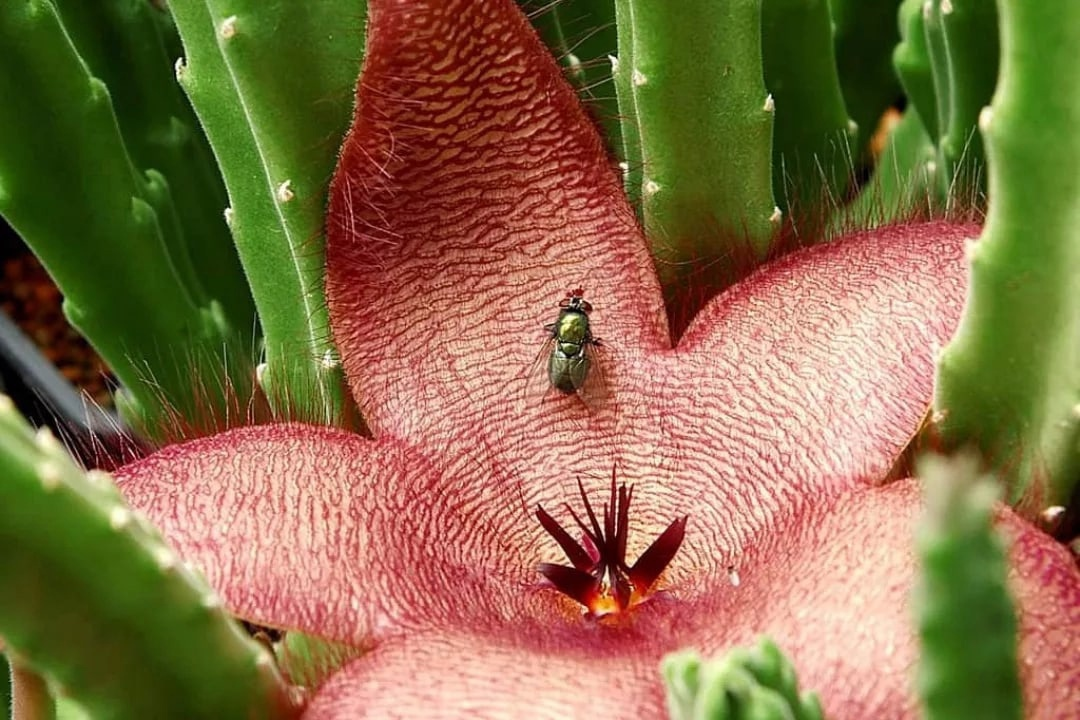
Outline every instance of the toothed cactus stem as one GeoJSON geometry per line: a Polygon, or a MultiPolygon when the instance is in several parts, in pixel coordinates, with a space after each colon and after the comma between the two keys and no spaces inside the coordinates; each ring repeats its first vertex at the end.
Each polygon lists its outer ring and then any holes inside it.
{"type": "Polygon", "coordinates": [[[924,12],[925,0],[903,0],[898,15],[901,40],[893,52],[893,62],[909,103],[919,115],[930,138],[936,143],[939,133],[938,110],[925,27],[924,12]]]}
{"type": "Polygon", "coordinates": [[[190,392],[192,369],[183,362],[190,359],[220,376],[222,346],[229,342],[231,333],[195,302],[177,274],[162,239],[161,220],[152,207],[156,194],[164,191],[159,177],[143,175],[132,166],[104,84],[90,75],[62,27],[53,4],[47,0],[24,0],[0,3],[0,109],[0,183],[0,212],[39,256],[65,296],[64,310],[72,324],[84,333],[128,389],[142,416],[162,413],[162,399],[183,411],[190,392]]]}
{"type": "Polygon", "coordinates": [[[614,0],[617,37],[617,53],[609,59],[618,109],[622,147],[621,166],[624,189],[640,218],[641,206],[643,160],[636,102],[631,83],[634,66],[633,32],[632,15],[633,9],[632,0],[614,0]]]}
{"type": "Polygon", "coordinates": [[[204,126],[223,173],[230,199],[232,233],[254,296],[263,331],[267,369],[264,387],[273,405],[293,417],[325,423],[341,422],[349,403],[339,369],[325,370],[321,360],[332,347],[323,291],[323,216],[327,186],[341,141],[351,118],[352,98],[363,46],[364,2],[297,3],[284,0],[191,0],[170,5],[184,43],[186,57],[176,73],[204,126]]]}
{"type": "Polygon", "coordinates": [[[996,4],[988,0],[934,0],[940,19],[948,64],[950,94],[947,117],[940,141],[943,169],[950,182],[950,201],[970,192],[984,191],[986,183],[984,146],[977,125],[979,113],[990,102],[996,83],[999,58],[999,47],[996,4]]]}
{"type": "Polygon", "coordinates": [[[970,247],[971,280],[968,299],[958,330],[939,358],[935,402],[941,438],[949,448],[970,445],[979,449],[1008,488],[1008,499],[1033,517],[1047,506],[1068,504],[1080,475],[1080,341],[1080,174],[1061,170],[1080,166],[1080,79],[1075,50],[1080,44],[1080,3],[1002,0],[999,7],[1002,47],[1000,79],[992,104],[978,120],[988,154],[990,205],[981,239],[970,247]]]}
{"type": "Polygon", "coordinates": [[[560,5],[554,4],[540,0],[517,0],[518,4],[557,60],[572,74],[576,71],[567,40],[563,31],[559,15],[560,5]]]}
{"type": "Polygon", "coordinates": [[[786,718],[792,720],[822,720],[821,704],[813,693],[799,693],[795,669],[770,639],[764,637],[752,648],[737,648],[717,660],[703,661],[693,650],[669,654],[662,662],[661,669],[665,680],[669,715],[674,720],[752,720],[758,718],[786,718]]]}
{"type": "Polygon", "coordinates": [[[934,106],[936,110],[936,132],[935,141],[939,147],[939,164],[944,172],[940,173],[941,193],[948,202],[949,194],[949,169],[940,156],[940,141],[948,126],[951,111],[952,85],[953,80],[949,67],[949,59],[945,42],[941,13],[940,0],[924,0],[920,11],[925,44],[934,93],[934,106]]]}
{"type": "Polygon", "coordinates": [[[917,545],[921,568],[915,598],[921,648],[918,675],[919,693],[927,720],[960,720],[973,717],[988,720],[1019,720],[1022,716],[1022,699],[1016,657],[1017,623],[1006,585],[1006,563],[1003,547],[992,526],[992,510],[1000,489],[993,478],[978,473],[978,460],[972,457],[947,458],[929,455],[920,460],[918,468],[926,499],[926,511],[918,529],[917,545]]]}
{"type": "Polygon", "coordinates": [[[617,4],[620,49],[630,41],[632,53],[621,52],[616,88],[622,94],[630,92],[633,99],[619,106],[633,109],[640,138],[643,173],[640,193],[645,230],[651,243],[663,284],[670,292],[685,272],[693,272],[707,263],[729,264],[734,254],[744,258],[747,248],[762,258],[769,251],[775,230],[770,218],[774,208],[771,173],[773,113],[767,108],[762,69],[760,0],[693,0],[675,12],[665,0],[631,0],[617,4]]]}
{"type": "Polygon", "coordinates": [[[834,29],[834,38],[837,69],[847,112],[857,126],[852,142],[854,161],[859,162],[867,153],[870,139],[873,135],[884,112],[896,102],[902,93],[891,63],[891,54],[899,39],[896,18],[900,0],[828,0],[834,29]]]}
{"type": "Polygon", "coordinates": [[[778,109],[775,116],[772,157],[773,192],[787,214],[801,220],[818,222],[823,218],[810,216],[824,205],[823,195],[830,197],[837,206],[851,166],[850,131],[854,122],[848,117],[837,74],[828,4],[826,0],[773,0],[762,5],[763,45],[765,84],[778,109]]]}
{"type": "Polygon", "coordinates": [[[612,76],[612,69],[608,58],[617,52],[617,31],[614,0],[567,0],[558,6],[560,20],[570,51],[580,62],[580,71],[578,81],[586,107],[599,124],[608,146],[615,157],[625,159],[621,134],[620,113],[612,76]]]}
{"type": "Polygon", "coordinates": [[[223,307],[230,326],[241,335],[244,346],[250,345],[255,312],[252,298],[229,233],[220,215],[227,201],[224,186],[211,153],[192,110],[175,81],[173,68],[178,55],[166,49],[168,27],[162,21],[163,14],[148,2],[128,0],[54,0],[66,30],[92,75],[102,80],[109,89],[119,126],[135,166],[143,170],[152,169],[163,176],[168,188],[154,208],[160,213],[164,203],[175,208],[179,228],[165,239],[175,241],[168,247],[175,265],[200,304],[216,299],[223,307]]]}
{"type": "Polygon", "coordinates": [[[977,114],[989,101],[995,83],[998,59],[997,18],[993,3],[986,0],[906,0],[899,15],[904,40],[895,52],[896,67],[911,99],[922,117],[937,147],[938,186],[935,193],[951,208],[959,199],[968,205],[985,186],[983,145],[976,129],[977,114]]]}
{"type": "Polygon", "coordinates": [[[50,433],[32,431],[6,396],[0,396],[0,503],[0,540],[11,546],[18,542],[19,552],[0,554],[0,632],[10,652],[82,704],[93,718],[285,718],[293,715],[286,688],[269,653],[249,638],[220,607],[220,601],[201,579],[181,565],[152,526],[125,505],[120,494],[105,473],[80,471],[50,433]]]}

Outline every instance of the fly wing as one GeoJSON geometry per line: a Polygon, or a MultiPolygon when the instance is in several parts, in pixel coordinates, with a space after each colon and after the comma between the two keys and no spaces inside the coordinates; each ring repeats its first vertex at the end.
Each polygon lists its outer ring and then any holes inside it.
{"type": "Polygon", "coordinates": [[[555,336],[549,335],[542,341],[535,357],[522,374],[519,386],[516,392],[515,402],[519,408],[540,406],[547,398],[558,392],[552,388],[549,378],[548,365],[556,343],[555,336]]]}
{"type": "Polygon", "coordinates": [[[610,381],[613,377],[612,357],[608,343],[591,342],[584,346],[584,353],[589,362],[589,369],[582,385],[577,391],[578,396],[591,414],[599,415],[614,410],[614,396],[611,390],[610,381]]]}

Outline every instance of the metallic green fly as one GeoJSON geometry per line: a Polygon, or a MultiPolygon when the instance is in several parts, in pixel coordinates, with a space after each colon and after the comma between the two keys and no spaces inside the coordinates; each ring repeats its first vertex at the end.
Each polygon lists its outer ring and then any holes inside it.
{"type": "Polygon", "coordinates": [[[545,327],[554,343],[550,351],[548,366],[548,378],[552,386],[566,394],[577,392],[584,386],[592,363],[592,348],[602,347],[602,342],[592,335],[589,316],[593,306],[583,298],[583,291],[577,288],[560,305],[560,311],[556,322],[545,327]]]}
{"type": "Polygon", "coordinates": [[[583,289],[574,289],[559,305],[559,313],[554,323],[544,326],[547,336],[534,365],[533,376],[541,375],[540,368],[546,366],[546,381],[536,381],[545,388],[539,392],[553,388],[566,395],[577,394],[590,409],[596,409],[606,392],[601,356],[602,349],[606,347],[603,342],[592,334],[590,316],[594,308],[583,296],[583,289]]]}

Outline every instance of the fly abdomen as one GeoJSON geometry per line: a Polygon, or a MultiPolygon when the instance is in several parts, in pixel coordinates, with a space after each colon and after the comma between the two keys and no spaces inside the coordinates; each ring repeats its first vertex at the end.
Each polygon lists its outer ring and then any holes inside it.
{"type": "Polygon", "coordinates": [[[574,348],[574,354],[563,353],[561,342],[550,357],[548,370],[550,384],[560,391],[567,394],[574,393],[582,387],[588,374],[589,362],[587,357],[582,351],[582,346],[578,345],[567,344],[574,348]]]}

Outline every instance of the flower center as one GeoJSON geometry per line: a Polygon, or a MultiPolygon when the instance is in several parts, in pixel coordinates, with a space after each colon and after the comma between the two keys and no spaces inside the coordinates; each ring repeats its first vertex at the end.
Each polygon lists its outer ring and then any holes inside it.
{"type": "Polygon", "coordinates": [[[543,563],[538,566],[538,572],[558,590],[583,605],[590,614],[597,617],[625,611],[644,600],[655,582],[676,554],[684,538],[688,515],[675,519],[652,543],[631,567],[625,560],[628,530],[629,512],[633,489],[623,484],[617,487],[613,468],[609,501],[603,506],[603,522],[601,526],[580,481],[579,490],[589,524],[585,524],[568,503],[565,508],[583,534],[580,544],[538,504],[536,516],[546,532],[558,543],[570,561],[571,566],[543,563]]]}

